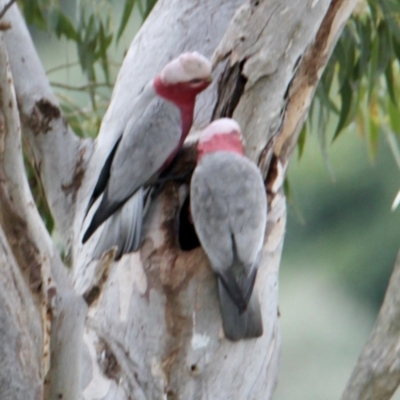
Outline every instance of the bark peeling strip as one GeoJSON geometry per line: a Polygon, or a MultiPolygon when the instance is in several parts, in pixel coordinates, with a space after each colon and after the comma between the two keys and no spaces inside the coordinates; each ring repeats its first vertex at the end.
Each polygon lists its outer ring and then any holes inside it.
{"type": "Polygon", "coordinates": [[[118,383],[119,383],[121,376],[121,368],[117,360],[117,358],[108,344],[105,340],[99,338],[98,342],[96,343],[97,359],[99,365],[104,375],[118,383]]]}
{"type": "Polygon", "coordinates": [[[218,84],[217,101],[212,116],[212,120],[224,117],[232,117],[234,111],[241,97],[244,92],[247,81],[247,78],[242,73],[243,67],[247,59],[244,60],[226,68],[220,76],[218,84]]]}
{"type": "Polygon", "coordinates": [[[285,166],[289,158],[288,154],[291,154],[297,141],[300,129],[306,117],[313,93],[317,85],[333,46],[330,46],[332,28],[338,11],[346,0],[333,0],[330,4],[318,31],[315,40],[301,59],[296,72],[291,82],[288,97],[288,101],[284,117],[283,128],[274,150],[275,154],[282,160],[286,160],[285,166]]]}

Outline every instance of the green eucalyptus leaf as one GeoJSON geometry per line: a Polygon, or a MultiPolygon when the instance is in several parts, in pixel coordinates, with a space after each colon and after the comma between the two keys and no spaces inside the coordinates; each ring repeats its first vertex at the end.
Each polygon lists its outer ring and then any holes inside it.
{"type": "Polygon", "coordinates": [[[72,23],[68,18],[66,15],[61,12],[58,13],[58,18],[55,30],[58,37],[60,37],[64,35],[66,38],[75,41],[76,43],[79,37],[79,36],[72,23]]]}
{"type": "Polygon", "coordinates": [[[109,64],[107,54],[108,47],[109,47],[112,41],[112,35],[107,36],[102,22],[100,23],[99,38],[99,47],[101,62],[105,77],[107,83],[111,82],[110,81],[109,64]]]}
{"type": "Polygon", "coordinates": [[[376,69],[375,74],[375,78],[383,74],[386,69],[390,59],[393,53],[392,48],[392,42],[391,37],[388,30],[387,24],[383,22],[379,25],[378,30],[379,39],[378,54],[376,69]]]}
{"type": "Polygon", "coordinates": [[[353,93],[352,89],[348,80],[345,80],[340,90],[341,104],[340,115],[339,120],[333,139],[334,140],[339,136],[343,129],[347,124],[347,120],[350,112],[352,101],[353,93]]]}
{"type": "Polygon", "coordinates": [[[387,89],[390,97],[392,101],[395,105],[397,104],[397,100],[395,90],[395,84],[393,74],[392,64],[393,63],[389,62],[385,71],[385,76],[387,89]]]}
{"type": "Polygon", "coordinates": [[[358,25],[360,37],[360,45],[359,68],[359,76],[360,78],[366,73],[368,69],[368,65],[371,55],[371,50],[372,28],[370,19],[363,22],[359,21],[358,25]]]}
{"type": "Polygon", "coordinates": [[[24,16],[28,24],[33,25],[39,29],[43,30],[47,30],[47,22],[44,15],[46,8],[47,4],[44,2],[35,1],[31,0],[24,0],[22,3],[24,16]]]}
{"type": "Polygon", "coordinates": [[[369,152],[372,160],[375,161],[378,149],[379,135],[379,119],[378,108],[377,104],[373,101],[370,107],[368,118],[369,136],[369,152]]]}
{"type": "Polygon", "coordinates": [[[389,123],[392,131],[396,133],[396,134],[400,136],[400,115],[398,107],[390,100],[388,102],[388,109],[389,123]]]}
{"type": "Polygon", "coordinates": [[[368,99],[370,99],[375,85],[376,73],[378,68],[379,46],[379,38],[380,37],[376,36],[372,43],[371,54],[370,65],[368,77],[368,99]]]}
{"type": "Polygon", "coordinates": [[[125,29],[130,17],[135,4],[135,0],[125,0],[124,8],[123,11],[120,24],[116,38],[117,43],[118,43],[125,29]]]}
{"type": "Polygon", "coordinates": [[[300,160],[303,154],[307,135],[307,125],[308,124],[304,123],[298,139],[297,146],[298,144],[298,159],[300,160]]]}

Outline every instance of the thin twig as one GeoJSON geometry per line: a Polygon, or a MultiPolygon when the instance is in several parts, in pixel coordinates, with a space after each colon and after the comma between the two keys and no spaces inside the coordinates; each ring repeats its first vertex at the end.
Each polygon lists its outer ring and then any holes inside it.
{"type": "Polygon", "coordinates": [[[3,18],[3,17],[7,11],[13,4],[14,2],[15,4],[16,0],[10,0],[9,2],[5,4],[1,12],[0,13],[0,19],[3,18]]]}
{"type": "Polygon", "coordinates": [[[111,88],[114,86],[113,85],[103,82],[105,83],[90,82],[86,84],[80,86],[76,86],[68,85],[63,83],[55,82],[51,82],[52,87],[56,87],[68,90],[75,91],[85,91],[92,88],[97,87],[106,87],[111,88]]]}
{"type": "MultiPolygon", "coordinates": [[[[69,68],[79,66],[81,62],[77,61],[75,62],[73,62],[60,65],[49,68],[46,72],[47,75],[52,73],[55,72],[69,68]]],[[[110,60],[109,65],[114,67],[119,68],[121,67],[121,63],[117,62],[111,62],[110,60]]]]}
{"type": "Polygon", "coordinates": [[[76,62],[68,63],[56,66],[49,69],[46,72],[47,75],[54,72],[65,69],[72,67],[79,66],[80,64],[78,61],[76,62]]]}

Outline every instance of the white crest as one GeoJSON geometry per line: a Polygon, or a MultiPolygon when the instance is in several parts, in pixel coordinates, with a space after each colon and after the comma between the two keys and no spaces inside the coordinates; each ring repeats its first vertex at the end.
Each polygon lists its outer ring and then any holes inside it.
{"type": "Polygon", "coordinates": [[[214,121],[207,126],[203,131],[200,137],[199,142],[205,142],[209,140],[216,134],[229,134],[234,131],[239,135],[242,141],[242,136],[240,127],[238,123],[234,120],[230,118],[222,118],[214,121]]]}
{"type": "Polygon", "coordinates": [[[160,74],[161,80],[167,84],[173,84],[183,82],[188,82],[194,79],[199,79],[203,80],[211,77],[211,64],[209,60],[196,51],[191,53],[183,53],[177,58],[168,63],[163,69],[160,74]]]}

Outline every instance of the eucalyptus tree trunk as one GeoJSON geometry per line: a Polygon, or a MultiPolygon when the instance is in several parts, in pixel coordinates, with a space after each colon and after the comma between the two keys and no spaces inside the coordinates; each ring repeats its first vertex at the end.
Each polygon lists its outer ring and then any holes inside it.
{"type": "MultiPolygon", "coordinates": [[[[0,255],[0,399],[131,399],[135,400],[188,399],[271,399],[277,381],[280,346],[278,299],[278,274],[285,230],[286,208],[283,184],[290,159],[321,74],[356,0],[159,0],[129,49],[116,82],[112,98],[95,142],[78,139],[67,125],[47,80],[23,20],[16,6],[12,6],[3,19],[12,24],[0,42],[0,213],[1,221],[0,242],[3,250],[0,255]],[[257,283],[262,309],[264,333],[259,339],[230,342],[224,338],[219,314],[216,279],[201,248],[181,250],[178,234],[182,206],[188,194],[188,184],[170,182],[153,204],[140,251],[126,255],[118,262],[113,262],[113,248],[99,260],[91,259],[96,240],[81,245],[86,205],[104,160],[117,138],[121,116],[131,111],[131,104],[142,88],[172,57],[189,50],[196,50],[213,59],[214,84],[198,97],[193,130],[175,168],[187,171],[195,162],[193,147],[197,131],[219,116],[231,116],[239,122],[244,133],[247,156],[258,164],[265,178],[269,209],[265,243],[257,283]],[[54,220],[68,250],[69,267],[63,265],[33,203],[23,166],[21,142],[23,142],[42,183],[54,220]]],[[[190,235],[181,229],[179,235],[190,235]]]]}

